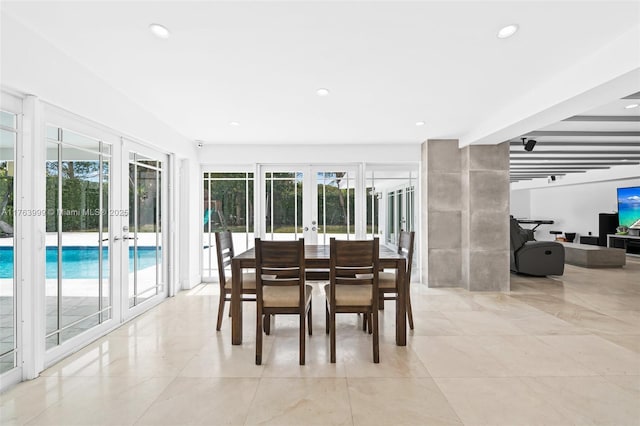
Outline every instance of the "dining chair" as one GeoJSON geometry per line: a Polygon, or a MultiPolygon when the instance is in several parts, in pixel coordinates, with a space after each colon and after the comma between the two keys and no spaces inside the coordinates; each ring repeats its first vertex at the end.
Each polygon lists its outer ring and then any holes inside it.
{"type": "MultiPolygon", "coordinates": [[[[230,267],[234,254],[232,235],[230,230],[215,232],[215,236],[218,266],[220,289],[219,305],[218,312],[216,330],[220,331],[223,317],[225,302],[231,300],[232,284],[232,279],[230,267]]],[[[251,272],[243,272],[241,277],[242,287],[242,301],[256,301],[255,296],[244,297],[246,295],[255,295],[256,291],[256,284],[255,273],[251,272]]]]}
{"type": "MultiPolygon", "coordinates": [[[[406,266],[405,283],[406,295],[407,313],[410,329],[414,330],[410,293],[410,287],[415,235],[415,231],[400,231],[397,252],[406,258],[406,266]]],[[[396,275],[397,271],[392,272],[379,272],[379,304],[382,310],[385,300],[397,300],[398,292],[396,281],[396,275]]]]}
{"type": "Polygon", "coordinates": [[[256,365],[260,365],[262,361],[262,349],[263,327],[267,331],[265,323],[272,316],[278,314],[288,314],[299,315],[299,365],[305,365],[305,317],[308,322],[308,333],[312,336],[312,286],[305,283],[305,263],[304,238],[297,241],[266,241],[256,238],[255,243],[256,269],[256,305],[257,309],[256,322],[256,365]]]}
{"type": "Polygon", "coordinates": [[[344,241],[330,238],[330,282],[325,286],[326,302],[326,331],[330,336],[331,363],[336,363],[336,313],[363,313],[366,318],[370,317],[373,341],[373,363],[379,363],[378,307],[379,241],[377,237],[372,240],[356,240],[344,241]]]}

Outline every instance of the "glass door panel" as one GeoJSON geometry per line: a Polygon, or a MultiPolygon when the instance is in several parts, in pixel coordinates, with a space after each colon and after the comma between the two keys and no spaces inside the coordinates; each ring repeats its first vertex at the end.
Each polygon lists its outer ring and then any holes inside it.
{"type": "Polygon", "coordinates": [[[356,190],[356,167],[310,166],[297,165],[287,170],[272,166],[263,166],[264,198],[262,209],[265,220],[263,238],[275,240],[304,238],[307,245],[328,244],[331,237],[342,239],[354,239],[356,235],[356,207],[357,201],[356,190]]]}
{"type": "Polygon", "coordinates": [[[164,253],[163,249],[165,237],[163,230],[163,201],[162,197],[164,181],[163,168],[165,162],[134,152],[129,152],[128,178],[129,186],[129,221],[128,226],[123,227],[123,244],[127,251],[128,263],[128,307],[132,308],[147,300],[166,293],[166,288],[164,284],[164,253]]]}
{"type": "Polygon", "coordinates": [[[17,115],[10,112],[0,111],[0,251],[0,375],[15,368],[17,364],[17,301],[15,273],[14,205],[15,177],[15,153],[17,137],[17,115]]]}
{"type": "Polygon", "coordinates": [[[355,178],[354,173],[343,171],[319,171],[315,173],[317,197],[317,234],[317,244],[328,245],[331,237],[339,239],[355,239],[355,178]]]}
{"type": "Polygon", "coordinates": [[[98,325],[112,317],[110,266],[108,249],[109,219],[106,212],[109,196],[109,182],[110,146],[97,140],[60,128],[50,126],[47,131],[46,190],[46,223],[47,227],[46,248],[46,348],[50,349],[98,325]]]}
{"type": "Polygon", "coordinates": [[[303,223],[304,201],[308,199],[304,192],[305,187],[304,183],[305,173],[299,171],[289,172],[276,172],[266,171],[264,177],[264,215],[265,219],[264,228],[264,238],[271,240],[291,240],[305,237],[303,223]]]}
{"type": "Polygon", "coordinates": [[[254,238],[254,173],[246,172],[208,172],[203,174],[203,221],[204,225],[203,246],[203,279],[213,280],[218,277],[217,255],[215,248],[215,231],[231,230],[235,252],[240,253],[253,246],[254,238]]]}

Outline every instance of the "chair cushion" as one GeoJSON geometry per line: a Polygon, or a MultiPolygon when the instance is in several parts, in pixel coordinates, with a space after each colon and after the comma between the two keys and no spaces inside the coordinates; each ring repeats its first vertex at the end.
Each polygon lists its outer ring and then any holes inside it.
{"type": "MultiPolygon", "coordinates": [[[[297,307],[299,302],[299,286],[263,286],[263,303],[264,307],[297,307]]],[[[305,285],[306,289],[305,295],[306,297],[305,303],[308,303],[311,298],[312,289],[312,285],[305,285]]]]}
{"type": "Polygon", "coordinates": [[[395,289],[396,287],[396,276],[395,272],[379,272],[379,280],[378,282],[379,288],[384,289],[395,289]]]}
{"type": "MultiPolygon", "coordinates": [[[[242,288],[245,289],[255,290],[256,286],[256,282],[255,273],[251,272],[252,273],[243,273],[242,278],[242,284],[243,284],[242,288]]],[[[232,278],[227,276],[225,284],[225,289],[232,289],[232,278]]]]}
{"type": "MultiPolygon", "coordinates": [[[[372,306],[372,285],[366,285],[336,285],[336,306],[372,306]]],[[[324,286],[327,300],[330,300],[331,294],[331,285],[328,284],[324,286]]]]}

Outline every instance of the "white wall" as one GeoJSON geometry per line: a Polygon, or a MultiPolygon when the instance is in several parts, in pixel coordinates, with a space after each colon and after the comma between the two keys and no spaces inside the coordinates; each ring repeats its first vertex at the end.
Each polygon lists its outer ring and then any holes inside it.
{"type": "Polygon", "coordinates": [[[382,163],[397,162],[420,162],[420,145],[396,144],[389,143],[384,145],[358,145],[354,144],[332,145],[306,145],[302,146],[296,145],[223,145],[217,144],[207,145],[201,149],[199,154],[200,162],[204,164],[232,164],[279,163],[302,163],[306,164],[331,163],[341,163],[378,162],[382,163]]]}
{"type": "MultiPolygon", "coordinates": [[[[169,153],[174,153],[178,160],[187,159],[191,165],[188,172],[183,175],[192,187],[199,187],[200,179],[198,161],[196,149],[193,143],[135,103],[120,91],[109,85],[89,70],[37,34],[4,14],[0,15],[0,86],[17,93],[33,95],[39,99],[110,128],[122,136],[128,136],[169,153]]],[[[179,266],[188,270],[190,284],[199,282],[199,234],[197,228],[188,224],[201,222],[197,196],[187,198],[175,197],[178,203],[187,203],[190,208],[184,212],[189,216],[180,220],[178,232],[188,234],[189,264],[179,266]]]]}
{"type": "Polygon", "coordinates": [[[517,217],[524,217],[532,219],[552,220],[556,222],[552,225],[541,225],[536,232],[536,240],[551,240],[555,237],[548,232],[552,229],[567,232],[575,232],[581,235],[588,235],[589,231],[594,235],[598,235],[598,214],[617,212],[617,187],[640,186],[640,177],[562,186],[532,189],[511,190],[511,214],[517,217]]]}
{"type": "Polygon", "coordinates": [[[510,196],[510,214],[517,218],[529,218],[531,215],[531,195],[529,190],[512,190],[510,196]]]}

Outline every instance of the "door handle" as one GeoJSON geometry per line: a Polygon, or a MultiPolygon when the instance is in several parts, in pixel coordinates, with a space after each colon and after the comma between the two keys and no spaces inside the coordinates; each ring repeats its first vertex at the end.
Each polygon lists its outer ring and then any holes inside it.
{"type": "Polygon", "coordinates": [[[304,230],[305,232],[309,230],[309,228],[308,227],[304,227],[304,230]]]}
{"type": "Polygon", "coordinates": [[[312,231],[316,231],[317,228],[314,226],[313,228],[312,226],[312,231]]]}

